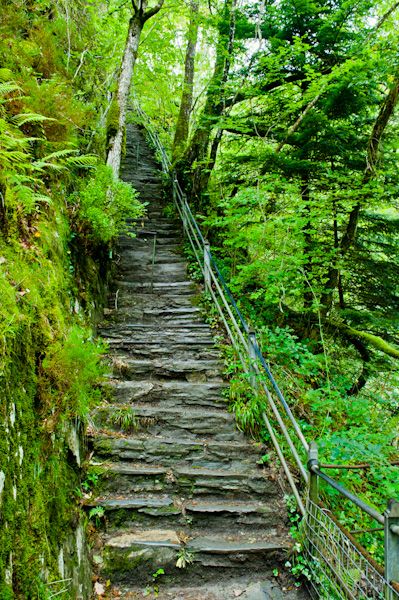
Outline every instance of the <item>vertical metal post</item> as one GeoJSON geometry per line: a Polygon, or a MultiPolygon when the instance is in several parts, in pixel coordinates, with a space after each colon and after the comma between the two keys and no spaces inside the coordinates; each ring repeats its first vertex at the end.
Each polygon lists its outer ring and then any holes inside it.
{"type": "Polygon", "coordinates": [[[204,246],[204,275],[205,291],[210,291],[211,289],[211,269],[210,250],[210,246],[209,242],[205,239],[204,246]]]}
{"type": "Polygon", "coordinates": [[[309,447],[308,456],[309,481],[309,498],[314,504],[318,504],[319,492],[319,480],[317,474],[313,472],[312,467],[319,467],[318,452],[318,447],[316,442],[311,442],[309,447]]]}
{"type": "Polygon", "coordinates": [[[252,387],[255,388],[256,386],[256,372],[254,366],[256,362],[257,358],[255,349],[256,343],[256,333],[252,330],[248,330],[248,352],[250,360],[250,366],[249,364],[250,374],[250,382],[252,387]]]}
{"type": "Polygon", "coordinates": [[[157,235],[156,231],[153,236],[153,241],[152,258],[152,262],[151,281],[151,293],[153,293],[154,289],[154,272],[156,253],[157,235]]]}
{"type": "MultiPolygon", "coordinates": [[[[385,578],[388,584],[393,581],[399,584],[399,502],[394,500],[389,500],[387,509],[384,514],[385,523],[384,526],[384,548],[385,570],[385,578]]],[[[385,598],[390,598],[391,596],[388,590],[385,598]]]]}
{"type": "Polygon", "coordinates": [[[187,197],[184,193],[183,197],[182,208],[183,220],[183,224],[184,230],[186,233],[187,235],[188,229],[187,207],[187,197]]]}

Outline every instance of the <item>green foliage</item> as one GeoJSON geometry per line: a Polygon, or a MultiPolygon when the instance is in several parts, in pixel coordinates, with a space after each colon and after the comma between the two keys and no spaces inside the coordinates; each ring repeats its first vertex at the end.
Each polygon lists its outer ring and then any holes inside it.
{"type": "Polygon", "coordinates": [[[104,166],[99,166],[88,180],[82,182],[80,189],[73,193],[69,200],[69,209],[73,218],[73,227],[77,234],[89,240],[95,244],[107,244],[116,239],[118,235],[127,230],[126,219],[136,219],[143,215],[143,205],[138,201],[136,193],[129,184],[114,178],[110,167],[104,166]]]}
{"type": "Polygon", "coordinates": [[[75,416],[85,419],[96,401],[100,399],[101,394],[100,390],[96,385],[100,383],[100,379],[103,373],[103,368],[100,363],[100,359],[105,349],[101,342],[94,342],[88,335],[88,331],[75,325],[66,334],[65,338],[53,342],[42,363],[43,380],[41,394],[41,400],[53,411],[62,411],[63,418],[75,416]]]}
{"type": "Polygon", "coordinates": [[[127,434],[139,430],[140,424],[133,407],[127,406],[122,406],[113,410],[112,414],[110,416],[110,420],[112,424],[117,426],[120,430],[127,434]]]}

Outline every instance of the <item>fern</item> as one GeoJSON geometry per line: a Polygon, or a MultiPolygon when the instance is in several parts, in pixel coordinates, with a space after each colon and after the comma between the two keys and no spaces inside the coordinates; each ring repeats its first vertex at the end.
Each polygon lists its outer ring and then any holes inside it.
{"type": "Polygon", "coordinates": [[[9,69],[2,67],[4,68],[0,68],[0,82],[5,82],[9,81],[13,79],[13,73],[9,69]]]}
{"type": "Polygon", "coordinates": [[[92,168],[94,168],[98,163],[98,156],[91,154],[87,155],[83,155],[67,157],[66,162],[69,167],[92,168]]]}
{"type": "Polygon", "coordinates": [[[12,118],[12,122],[16,124],[19,127],[27,123],[31,123],[49,121],[55,121],[56,119],[49,117],[36,113],[22,113],[17,115],[12,118]]]}
{"type": "MultiPolygon", "coordinates": [[[[0,95],[3,96],[7,94],[9,94],[15,91],[21,91],[21,89],[17,84],[10,82],[2,82],[4,83],[0,83],[0,95]]],[[[7,99],[3,99],[4,102],[7,99]]]]}

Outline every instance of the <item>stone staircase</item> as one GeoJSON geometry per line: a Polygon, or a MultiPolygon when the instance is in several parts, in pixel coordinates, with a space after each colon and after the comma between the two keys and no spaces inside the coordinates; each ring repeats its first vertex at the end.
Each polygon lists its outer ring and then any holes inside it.
{"type": "Polygon", "coordinates": [[[91,506],[102,506],[105,513],[105,525],[100,534],[100,546],[96,551],[101,579],[110,579],[114,587],[110,597],[129,598],[159,597],[186,600],[305,598],[304,592],[297,590],[286,575],[274,576],[271,571],[281,568],[291,543],[287,535],[286,518],[282,496],[273,471],[257,465],[260,449],[237,430],[233,417],[226,409],[223,367],[210,330],[194,301],[199,289],[188,279],[185,261],[180,252],[182,233],[179,223],[165,216],[162,200],[162,176],[138,126],[129,125],[123,179],[132,183],[148,206],[148,216],[136,238],[124,237],[119,240],[117,277],[100,333],[109,343],[109,358],[113,374],[109,379],[110,400],[93,411],[93,463],[101,466],[103,474],[91,506]],[[153,236],[150,232],[156,232],[156,252],[153,266],[153,236]]]}

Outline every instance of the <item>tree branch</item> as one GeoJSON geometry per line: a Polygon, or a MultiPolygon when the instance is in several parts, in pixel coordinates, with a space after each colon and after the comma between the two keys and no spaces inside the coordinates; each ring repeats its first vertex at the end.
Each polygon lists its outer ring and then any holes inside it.
{"type": "Polygon", "coordinates": [[[156,6],[147,10],[144,14],[143,17],[143,22],[145,22],[156,14],[160,11],[164,3],[164,0],[160,0],[156,6]]]}
{"type": "Polygon", "coordinates": [[[278,145],[276,149],[276,153],[279,153],[286,144],[290,136],[297,131],[301,123],[307,114],[315,105],[322,95],[324,91],[323,89],[316,97],[311,100],[297,119],[294,124],[290,127],[284,140],[278,145]]]}
{"type": "Polygon", "coordinates": [[[396,359],[399,359],[399,351],[396,347],[389,343],[379,336],[366,332],[357,330],[343,323],[333,323],[337,328],[347,334],[348,336],[357,338],[363,340],[378,350],[396,359]]]}

